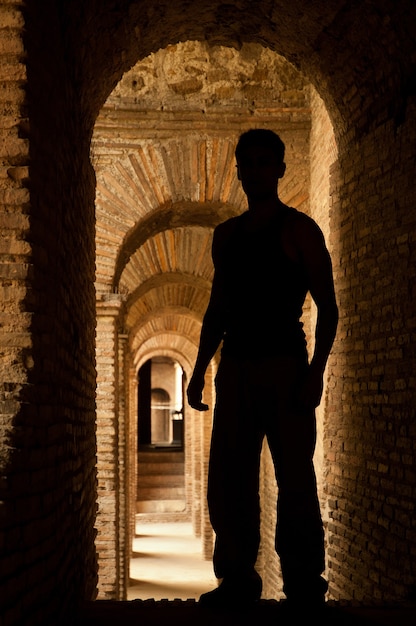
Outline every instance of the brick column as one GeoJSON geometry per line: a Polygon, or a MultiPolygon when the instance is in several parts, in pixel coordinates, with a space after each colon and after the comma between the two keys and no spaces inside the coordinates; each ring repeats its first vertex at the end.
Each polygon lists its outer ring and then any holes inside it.
{"type": "Polygon", "coordinates": [[[202,452],[201,439],[201,413],[192,409],[188,406],[187,410],[189,415],[187,422],[188,427],[191,431],[190,443],[191,447],[191,466],[190,470],[192,478],[192,487],[191,510],[192,521],[194,536],[201,537],[201,504],[204,497],[201,487],[201,456],[202,452]]]}
{"type": "Polygon", "coordinates": [[[207,498],[208,472],[209,456],[212,428],[213,412],[215,401],[215,397],[214,380],[217,367],[212,363],[206,372],[204,393],[209,405],[209,410],[201,414],[201,491],[201,530],[203,555],[206,560],[212,559],[213,551],[213,532],[209,517],[207,498]]]}
{"type": "MultiPolygon", "coordinates": [[[[128,402],[126,409],[127,429],[127,435],[128,439],[126,446],[128,457],[126,466],[127,468],[126,476],[128,493],[127,498],[126,524],[129,528],[129,534],[126,545],[126,554],[128,554],[128,567],[129,565],[132,552],[132,542],[135,535],[136,525],[137,476],[137,467],[138,451],[137,447],[138,425],[138,386],[137,371],[131,362],[126,363],[126,373],[128,392],[127,398],[128,402]]],[[[126,571],[128,584],[129,566],[126,571]]]]}
{"type": "Polygon", "coordinates": [[[129,416],[128,412],[129,400],[128,394],[129,370],[127,365],[126,350],[128,335],[119,332],[117,337],[118,355],[118,459],[119,495],[118,528],[119,553],[118,558],[119,564],[118,597],[123,600],[127,600],[127,589],[129,581],[129,565],[131,541],[129,519],[130,504],[129,473],[130,456],[129,445],[130,436],[129,429],[129,416]]]}
{"type": "Polygon", "coordinates": [[[123,530],[125,513],[125,498],[124,479],[120,480],[124,473],[125,456],[123,443],[124,423],[124,404],[120,392],[120,340],[118,330],[118,322],[122,306],[122,298],[117,294],[112,294],[110,299],[97,302],[97,333],[96,352],[97,374],[97,455],[98,489],[97,538],[96,543],[98,555],[99,571],[99,598],[121,600],[124,595],[122,591],[125,565],[123,546],[125,537],[123,530]]]}

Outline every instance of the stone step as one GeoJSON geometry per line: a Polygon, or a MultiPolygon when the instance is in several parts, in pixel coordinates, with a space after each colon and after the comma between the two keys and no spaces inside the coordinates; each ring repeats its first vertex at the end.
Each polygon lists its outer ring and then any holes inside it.
{"type": "Polygon", "coordinates": [[[138,487],[137,494],[137,500],[156,500],[160,499],[162,500],[169,499],[178,499],[185,498],[185,491],[184,486],[172,487],[167,488],[163,486],[158,487],[138,487]]]}
{"type": "Polygon", "coordinates": [[[185,507],[184,455],[183,451],[174,451],[167,449],[160,450],[139,450],[138,459],[137,494],[136,513],[154,513],[183,511],[185,507]]]}
{"type": "Polygon", "coordinates": [[[185,511],[186,503],[184,498],[182,499],[152,500],[138,500],[136,503],[136,513],[177,513],[185,511]]]}
{"type": "Polygon", "coordinates": [[[147,474],[138,477],[138,484],[141,488],[154,487],[158,487],[165,486],[166,488],[179,487],[184,485],[184,474],[167,474],[162,476],[158,474],[147,474]]]}
{"type": "Polygon", "coordinates": [[[138,464],[138,476],[148,475],[152,475],[156,474],[165,476],[170,474],[183,475],[184,473],[184,467],[182,463],[165,462],[163,464],[155,462],[142,462],[138,464]]]}
{"type": "Polygon", "coordinates": [[[138,454],[138,462],[140,463],[145,462],[160,463],[160,464],[172,462],[177,463],[184,463],[184,451],[142,451],[140,450],[138,454]]]}

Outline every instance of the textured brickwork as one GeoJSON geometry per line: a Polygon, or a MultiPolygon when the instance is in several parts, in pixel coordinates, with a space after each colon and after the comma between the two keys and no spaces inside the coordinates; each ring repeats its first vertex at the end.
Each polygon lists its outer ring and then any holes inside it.
{"type": "MultiPolygon", "coordinates": [[[[333,164],[337,162],[338,152],[331,123],[325,105],[315,90],[311,88],[311,112],[312,116],[310,150],[311,175],[310,180],[310,213],[319,225],[322,231],[331,256],[335,258],[338,253],[338,244],[334,244],[331,234],[330,221],[332,201],[330,192],[331,170],[333,164]]],[[[333,381],[327,369],[324,381],[324,389],[321,404],[316,411],[317,429],[317,440],[314,460],[318,486],[318,490],[323,518],[326,525],[328,510],[328,504],[326,492],[326,476],[328,469],[325,446],[326,420],[329,419],[327,405],[333,381]]],[[[311,312],[309,338],[309,351],[311,355],[314,345],[314,331],[316,320],[316,308],[311,304],[311,312]]]]}
{"type": "Polygon", "coordinates": [[[334,231],[335,236],[342,232],[340,254],[336,269],[340,305],[345,314],[342,320],[333,362],[334,388],[331,392],[331,414],[328,423],[328,452],[333,468],[328,477],[332,520],[330,526],[330,567],[334,581],[334,593],[361,599],[370,594],[379,599],[405,596],[414,579],[413,533],[409,525],[415,500],[414,447],[414,407],[411,401],[415,388],[415,378],[411,364],[414,360],[415,315],[413,302],[403,294],[403,287],[414,282],[414,206],[409,194],[411,182],[402,161],[397,161],[397,147],[404,142],[410,148],[414,139],[414,110],[410,104],[405,120],[397,129],[390,123],[379,125],[372,138],[377,148],[368,139],[357,144],[358,155],[352,150],[340,164],[343,175],[336,182],[339,202],[334,231]],[[363,186],[367,192],[364,199],[359,199],[363,186]],[[355,219],[347,220],[352,211],[355,219]]]}
{"type": "MultiPolygon", "coordinates": [[[[284,200],[311,213],[322,224],[332,252],[341,322],[329,365],[325,398],[319,418],[319,478],[326,523],[331,598],[366,602],[407,600],[416,589],[414,511],[416,493],[415,456],[415,191],[414,4],[411,0],[356,3],[293,0],[290,6],[277,2],[168,2],[58,1],[0,1],[0,122],[1,456],[1,626],[73,623],[79,603],[100,595],[123,598],[128,575],[129,544],[134,530],[136,375],[141,360],[163,353],[180,359],[189,378],[212,273],[207,261],[214,224],[243,208],[244,199],[236,181],[231,151],[241,129],[265,123],[281,132],[288,145],[288,176],[282,189],[284,200]],[[113,299],[123,305],[108,320],[96,315],[94,282],[98,289],[98,309],[113,299]],[[200,39],[202,53],[175,66],[175,55],[183,48],[189,57],[200,39]],[[108,106],[101,109],[125,72],[127,84],[119,85],[108,106]],[[160,50],[156,67],[148,60],[160,50]],[[94,364],[97,324],[97,371],[94,364]]],[[[188,491],[195,503],[191,516],[208,558],[213,545],[204,500],[210,415],[198,416],[187,434],[188,491]]],[[[258,565],[265,570],[267,595],[279,594],[279,569],[272,549],[273,511],[276,492],[267,451],[262,464],[263,541],[258,565]]],[[[304,327],[310,334],[314,313],[312,307],[304,327]]],[[[206,389],[212,399],[212,379],[206,389]]]]}
{"type": "Polygon", "coordinates": [[[116,297],[97,308],[97,335],[101,336],[97,348],[97,369],[99,373],[97,377],[97,445],[99,453],[97,466],[98,474],[98,491],[97,538],[96,542],[99,559],[100,597],[120,599],[119,583],[124,555],[120,541],[120,533],[119,522],[120,518],[127,521],[122,505],[124,490],[120,479],[124,474],[123,470],[119,472],[119,463],[123,461],[125,446],[119,445],[119,441],[126,441],[121,430],[119,407],[119,381],[122,376],[119,367],[117,321],[120,305],[120,299],[116,297]]]}
{"type": "Polygon", "coordinates": [[[63,70],[58,61],[59,40],[53,7],[43,5],[47,17],[26,11],[26,3],[6,2],[0,4],[1,104],[0,150],[1,158],[1,354],[1,473],[1,615],[4,624],[24,624],[67,623],[79,602],[94,597],[97,581],[94,539],[95,499],[95,453],[94,398],[95,376],[93,343],[95,318],[93,282],[93,178],[83,133],[63,70]],[[45,70],[50,58],[55,58],[54,71],[45,70]],[[55,29],[55,36],[48,36],[45,30],[55,29]],[[40,51],[42,39],[49,44],[40,51]],[[34,29],[26,29],[28,20],[34,29]]]}

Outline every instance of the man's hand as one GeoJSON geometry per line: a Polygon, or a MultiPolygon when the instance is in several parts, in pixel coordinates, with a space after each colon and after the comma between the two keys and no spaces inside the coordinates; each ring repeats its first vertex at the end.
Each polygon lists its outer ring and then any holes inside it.
{"type": "Polygon", "coordinates": [[[204,381],[204,376],[200,376],[193,374],[187,388],[187,396],[189,405],[193,408],[199,411],[207,411],[209,407],[208,405],[202,402],[202,394],[205,382],[204,381]]]}

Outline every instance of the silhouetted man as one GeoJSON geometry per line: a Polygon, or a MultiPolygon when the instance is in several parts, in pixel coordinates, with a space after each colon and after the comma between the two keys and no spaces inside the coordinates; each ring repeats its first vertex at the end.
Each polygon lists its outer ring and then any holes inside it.
{"type": "Polygon", "coordinates": [[[310,217],[283,204],[278,198],[278,182],[285,172],[284,145],[279,136],[270,130],[254,129],[241,135],[235,150],[238,176],[248,200],[248,211],[221,224],[214,231],[212,254],[215,270],[210,300],[204,317],[195,367],[187,391],[189,405],[200,412],[209,409],[202,399],[206,369],[222,342],[221,358],[216,378],[216,395],[208,480],[208,503],[211,522],[216,535],[213,561],[216,577],[222,580],[218,587],[200,597],[200,604],[216,607],[258,601],[261,595],[262,581],[255,568],[260,539],[259,467],[262,442],[266,435],[273,459],[278,489],[276,548],[281,564],[284,593],[290,603],[323,604],[328,585],[322,574],[324,570],[324,534],[317,493],[313,460],[316,438],[315,410],[321,399],[325,366],[335,337],[338,317],[330,259],[321,230],[310,217]],[[309,364],[305,338],[300,319],[308,290],[317,306],[314,352],[309,364]]]}

